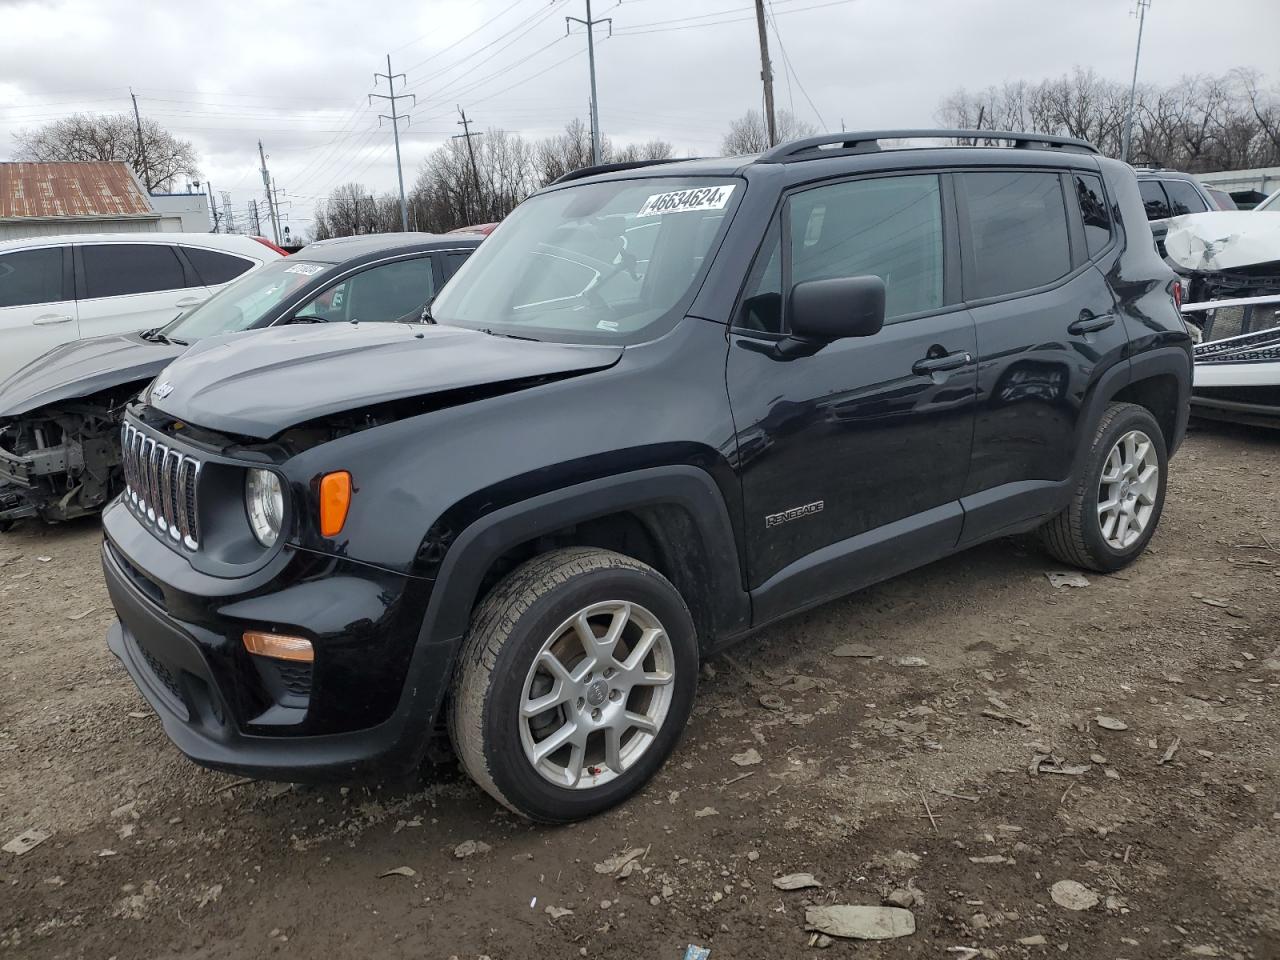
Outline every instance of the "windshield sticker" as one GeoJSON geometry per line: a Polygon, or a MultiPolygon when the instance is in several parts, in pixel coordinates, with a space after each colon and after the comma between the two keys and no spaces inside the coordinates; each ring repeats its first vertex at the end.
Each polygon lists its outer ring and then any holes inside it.
{"type": "Polygon", "coordinates": [[[596,325],[597,329],[613,332],[617,332],[619,328],[619,325],[617,321],[605,320],[600,320],[596,325]]]}
{"type": "Polygon", "coordinates": [[[650,196],[638,211],[637,218],[673,213],[724,209],[737,185],[721,185],[717,186],[677,191],[650,196]]]}
{"type": "Polygon", "coordinates": [[[321,265],[311,264],[295,264],[285,269],[284,273],[299,274],[309,276],[313,276],[321,272],[325,268],[321,265]]]}

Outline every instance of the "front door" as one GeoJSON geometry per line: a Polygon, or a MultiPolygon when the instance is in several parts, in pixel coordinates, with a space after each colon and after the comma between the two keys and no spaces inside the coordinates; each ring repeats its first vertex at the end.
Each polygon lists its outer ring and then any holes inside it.
{"type": "Polygon", "coordinates": [[[963,521],[958,502],[968,469],[974,417],[976,340],[971,317],[960,303],[949,181],[941,175],[915,174],[839,181],[792,192],[756,262],[730,336],[726,380],[738,436],[738,465],[743,491],[749,584],[753,593],[753,619],[757,624],[904,570],[952,550],[963,521]],[[787,329],[785,293],[798,281],[862,275],[880,276],[886,283],[886,326],[875,336],[835,341],[809,356],[791,357],[775,348],[787,329]]]}
{"type": "Polygon", "coordinates": [[[0,253],[0,382],[58,345],[78,339],[77,312],[71,286],[70,247],[47,246],[0,253]]]}

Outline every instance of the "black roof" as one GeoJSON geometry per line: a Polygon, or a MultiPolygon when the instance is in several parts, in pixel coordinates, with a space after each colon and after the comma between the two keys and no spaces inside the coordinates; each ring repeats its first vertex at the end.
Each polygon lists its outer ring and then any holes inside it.
{"type": "Polygon", "coordinates": [[[406,253],[446,249],[474,249],[485,237],[478,235],[459,234],[441,235],[425,233],[400,232],[362,235],[327,239],[309,244],[292,256],[301,259],[334,264],[343,263],[367,256],[392,253],[406,253]]]}

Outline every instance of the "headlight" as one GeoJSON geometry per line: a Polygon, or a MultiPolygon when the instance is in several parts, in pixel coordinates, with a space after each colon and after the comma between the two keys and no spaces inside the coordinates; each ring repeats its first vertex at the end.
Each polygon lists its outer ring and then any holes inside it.
{"type": "Polygon", "coordinates": [[[247,474],[245,494],[247,514],[252,531],[257,540],[265,547],[273,547],[279,536],[284,514],[283,493],[279,478],[275,473],[264,469],[250,468],[247,474]]]}

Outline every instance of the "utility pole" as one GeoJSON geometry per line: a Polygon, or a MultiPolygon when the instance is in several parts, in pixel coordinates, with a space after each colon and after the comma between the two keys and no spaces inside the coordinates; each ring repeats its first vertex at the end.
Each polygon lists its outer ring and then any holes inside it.
{"type": "Polygon", "coordinates": [[[268,208],[268,215],[273,229],[274,241],[278,246],[280,241],[280,234],[279,221],[274,202],[272,187],[272,181],[266,163],[266,159],[262,142],[260,139],[258,144],[261,164],[261,171],[268,208]]]}
{"type": "Polygon", "coordinates": [[[610,37],[612,29],[612,18],[593,19],[591,11],[591,0],[585,0],[586,18],[566,17],[566,34],[570,31],[570,22],[576,22],[584,25],[587,32],[590,85],[590,121],[592,141],[592,163],[597,166],[602,162],[595,61],[594,52],[594,36],[593,29],[595,25],[608,23],[610,37]]]}
{"type": "Polygon", "coordinates": [[[1121,160],[1127,163],[1129,158],[1138,71],[1143,29],[1145,21],[1145,13],[1152,0],[1136,0],[1136,9],[1130,15],[1136,14],[1139,20],[1139,26],[1131,88],[1121,148],[1121,160]]]}
{"type": "Polygon", "coordinates": [[[280,197],[281,191],[273,180],[272,193],[272,200],[277,229],[284,240],[287,240],[289,232],[287,228],[280,226],[282,220],[288,220],[290,215],[280,213],[283,208],[292,206],[292,201],[287,200],[281,201],[280,197]]]}
{"type": "Polygon", "coordinates": [[[221,191],[222,205],[223,214],[225,219],[225,233],[231,234],[236,232],[234,222],[230,191],[221,191]]]}
{"type": "Polygon", "coordinates": [[[152,188],[148,161],[145,149],[145,144],[140,121],[140,115],[136,96],[130,87],[130,93],[134,110],[138,145],[139,159],[142,164],[144,173],[144,189],[149,196],[152,188]]]}
{"type": "Polygon", "coordinates": [[[469,126],[470,122],[466,116],[465,112],[459,104],[458,111],[461,118],[458,124],[464,127],[464,134],[453,135],[452,139],[465,138],[469,155],[473,178],[477,209],[472,211],[470,216],[474,224],[479,218],[472,215],[479,213],[479,208],[483,200],[477,163],[471,138],[479,135],[471,133],[469,126]]]}
{"type": "Polygon", "coordinates": [[[206,182],[211,213],[213,221],[213,233],[219,233],[220,217],[213,190],[210,182],[206,182]]]}
{"type": "Polygon", "coordinates": [[[400,201],[402,229],[408,232],[408,211],[405,194],[398,131],[398,122],[402,119],[410,123],[409,116],[397,113],[397,99],[411,98],[416,108],[416,96],[412,94],[394,95],[394,80],[398,75],[404,82],[405,74],[392,74],[390,54],[387,54],[387,74],[375,73],[375,86],[381,77],[388,80],[389,95],[369,94],[370,104],[376,98],[390,101],[391,116],[379,115],[379,124],[384,119],[390,120],[393,128],[400,201]]]}
{"type": "Polygon", "coordinates": [[[755,0],[762,70],[761,75],[764,92],[764,101],[769,147],[775,146],[778,142],[773,89],[773,79],[768,48],[767,31],[764,4],[764,0],[755,0]]]}

